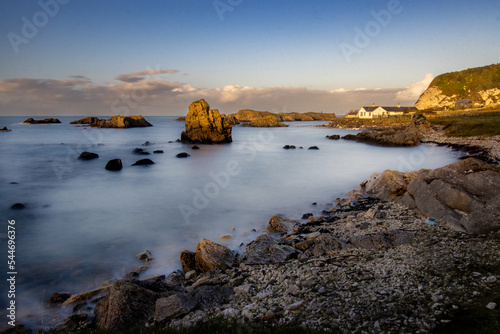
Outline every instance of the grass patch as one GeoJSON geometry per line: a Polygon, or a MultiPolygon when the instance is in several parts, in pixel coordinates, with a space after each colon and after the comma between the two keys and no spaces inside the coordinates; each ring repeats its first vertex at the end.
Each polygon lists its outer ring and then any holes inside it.
{"type": "Polygon", "coordinates": [[[447,117],[429,118],[429,121],[434,125],[439,125],[443,126],[443,129],[448,136],[460,137],[477,136],[491,136],[500,135],[500,112],[488,112],[490,113],[485,113],[469,115],[464,115],[447,117]]]}

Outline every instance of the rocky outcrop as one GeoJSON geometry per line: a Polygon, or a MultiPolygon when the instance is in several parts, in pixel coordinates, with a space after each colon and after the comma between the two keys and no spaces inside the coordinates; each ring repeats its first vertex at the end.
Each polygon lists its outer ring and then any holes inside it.
{"type": "Polygon", "coordinates": [[[248,109],[243,109],[234,114],[231,114],[227,116],[233,124],[243,123],[244,126],[263,127],[267,127],[286,126],[282,122],[309,121],[329,121],[335,119],[336,115],[333,113],[311,112],[301,113],[294,112],[286,113],[279,113],[277,114],[266,111],[259,111],[248,109]]]}
{"type": "Polygon", "coordinates": [[[488,107],[500,104],[500,88],[498,82],[498,78],[500,74],[500,63],[483,67],[468,69],[463,71],[447,73],[437,76],[419,98],[415,105],[420,110],[431,109],[456,108],[456,101],[465,99],[471,100],[472,106],[488,107]]]}
{"type": "Polygon", "coordinates": [[[414,114],[410,123],[406,126],[396,126],[387,130],[381,131],[374,130],[368,131],[363,131],[355,135],[349,134],[342,137],[342,139],[349,140],[354,140],[360,142],[384,146],[417,146],[421,143],[422,137],[421,133],[431,131],[430,124],[424,116],[420,114],[414,114]]]}
{"type": "Polygon", "coordinates": [[[269,115],[264,117],[252,120],[251,122],[245,122],[241,124],[241,126],[246,127],[287,127],[289,126],[285,124],[281,122],[280,122],[278,117],[274,115],[269,115]]]}
{"type": "Polygon", "coordinates": [[[232,267],[237,263],[236,258],[233,252],[227,247],[216,243],[206,239],[202,239],[197,243],[196,249],[195,260],[196,268],[204,272],[206,272],[218,268],[226,269],[232,267]]]}
{"type": "Polygon", "coordinates": [[[473,158],[469,158],[434,170],[423,170],[416,172],[403,173],[394,171],[386,171],[380,174],[374,174],[367,182],[362,184],[365,191],[369,194],[383,200],[390,200],[402,204],[434,221],[447,224],[456,230],[473,234],[480,234],[500,230],[500,215],[498,210],[500,197],[500,173],[497,167],[473,158]]]}
{"type": "Polygon", "coordinates": [[[70,124],[76,124],[89,125],[100,122],[98,117],[87,117],[85,118],[70,122],[70,124]]]}
{"type": "Polygon", "coordinates": [[[207,144],[222,143],[228,143],[232,142],[232,135],[231,137],[232,126],[224,121],[218,110],[211,108],[205,100],[201,99],[192,103],[189,107],[189,111],[186,117],[185,124],[185,131],[182,132],[181,137],[181,141],[187,143],[203,143],[207,144]]]}
{"type": "Polygon", "coordinates": [[[13,130],[6,128],[8,127],[2,127],[4,128],[0,129],[0,132],[9,132],[13,130]]]}
{"type": "Polygon", "coordinates": [[[41,120],[36,120],[32,118],[28,118],[22,123],[33,124],[57,124],[61,123],[59,119],[53,118],[48,118],[41,120]]]}
{"type": "Polygon", "coordinates": [[[127,116],[117,115],[112,117],[109,119],[100,119],[96,117],[88,117],[75,121],[74,121],[69,124],[87,124],[92,127],[101,128],[126,128],[143,127],[147,127],[152,126],[142,115],[134,116],[127,116]]]}

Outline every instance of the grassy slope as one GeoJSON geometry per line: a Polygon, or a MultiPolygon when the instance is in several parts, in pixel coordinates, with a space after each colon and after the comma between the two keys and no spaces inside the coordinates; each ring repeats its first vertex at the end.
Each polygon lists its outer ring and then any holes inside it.
{"type": "Polygon", "coordinates": [[[482,90],[486,90],[500,87],[500,64],[495,64],[487,66],[474,68],[461,71],[442,74],[436,77],[431,83],[429,87],[435,86],[440,88],[446,96],[451,96],[455,94],[460,98],[465,99],[471,98],[474,100],[476,98],[475,92],[482,90]]]}
{"type": "Polygon", "coordinates": [[[440,125],[444,127],[443,129],[448,136],[462,137],[473,136],[489,136],[500,135],[500,112],[489,112],[491,113],[486,113],[467,115],[459,115],[447,117],[441,117],[429,118],[429,121],[434,125],[440,125]]]}

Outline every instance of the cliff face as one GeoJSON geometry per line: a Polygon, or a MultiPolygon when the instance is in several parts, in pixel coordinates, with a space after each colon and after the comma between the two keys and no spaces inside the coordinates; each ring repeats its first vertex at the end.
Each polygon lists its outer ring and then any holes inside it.
{"type": "Polygon", "coordinates": [[[419,110],[449,107],[455,107],[456,101],[464,99],[470,99],[473,106],[483,107],[494,106],[500,104],[500,63],[482,67],[469,69],[462,71],[442,74],[436,77],[420,97],[415,105],[419,110]]]}

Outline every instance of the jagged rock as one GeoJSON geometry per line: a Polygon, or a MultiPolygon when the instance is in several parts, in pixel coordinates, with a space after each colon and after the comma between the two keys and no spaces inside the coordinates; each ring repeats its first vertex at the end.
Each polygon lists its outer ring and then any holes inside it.
{"type": "Polygon", "coordinates": [[[152,256],[151,252],[148,250],[145,251],[140,253],[139,252],[136,256],[136,259],[141,260],[143,260],[148,261],[153,259],[152,256]]]}
{"type": "Polygon", "coordinates": [[[120,171],[122,168],[122,163],[121,159],[113,159],[109,161],[108,162],[105,167],[106,170],[115,171],[120,171]]]}
{"type": "Polygon", "coordinates": [[[178,158],[186,158],[190,156],[188,153],[184,152],[180,153],[175,156],[178,158]]]}
{"type": "Polygon", "coordinates": [[[297,254],[297,250],[291,246],[280,244],[273,238],[266,234],[262,234],[255,240],[245,246],[244,258],[243,262],[246,264],[265,264],[285,261],[291,258],[297,254]]]}
{"type": "Polygon", "coordinates": [[[240,124],[239,120],[233,114],[231,115],[223,115],[224,122],[228,124],[233,125],[240,124]]]}
{"type": "Polygon", "coordinates": [[[134,166],[145,166],[155,164],[152,160],[148,159],[142,159],[140,160],[139,160],[133,164],[131,165],[134,166]]]}
{"type": "Polygon", "coordinates": [[[280,118],[275,115],[269,115],[262,118],[255,119],[250,122],[246,122],[242,124],[241,125],[241,126],[246,127],[287,127],[289,126],[279,121],[280,118]]]}
{"type": "Polygon", "coordinates": [[[85,124],[89,125],[95,123],[97,123],[99,120],[99,118],[95,117],[87,117],[82,119],[70,122],[70,124],[85,124]]]}
{"type": "Polygon", "coordinates": [[[225,123],[218,110],[211,108],[205,100],[201,99],[192,103],[189,107],[189,111],[186,117],[185,124],[185,131],[182,132],[181,137],[181,142],[196,143],[205,143],[209,144],[214,143],[227,143],[232,142],[231,131],[233,127],[229,124],[225,123]]]}
{"type": "Polygon", "coordinates": [[[196,251],[195,258],[196,268],[204,272],[206,272],[218,268],[226,269],[234,266],[236,262],[236,258],[233,252],[227,247],[216,243],[206,239],[201,239],[198,243],[196,247],[196,251]]]}
{"type": "Polygon", "coordinates": [[[267,227],[266,231],[269,233],[287,233],[293,230],[294,225],[298,223],[297,221],[288,219],[284,217],[281,215],[274,215],[270,220],[267,227]]]}
{"type": "Polygon", "coordinates": [[[95,153],[84,151],[86,152],[82,152],[78,158],[78,159],[85,160],[90,160],[95,159],[99,157],[99,155],[95,153]]]}
{"type": "Polygon", "coordinates": [[[48,118],[41,120],[36,120],[32,118],[28,118],[22,123],[33,124],[57,124],[61,123],[60,120],[59,120],[55,118],[48,118]]]}
{"type": "Polygon", "coordinates": [[[148,122],[144,117],[140,115],[136,116],[126,116],[118,115],[116,116],[112,116],[111,119],[101,119],[97,122],[90,124],[91,127],[104,128],[123,128],[144,127],[148,127],[153,125],[148,122]]]}
{"type": "Polygon", "coordinates": [[[190,272],[197,269],[196,268],[195,253],[187,250],[185,250],[180,253],[180,259],[182,266],[182,270],[186,273],[190,272]]]}
{"type": "Polygon", "coordinates": [[[99,329],[111,330],[128,329],[138,327],[144,327],[147,320],[155,314],[156,302],[159,298],[168,297],[182,292],[178,289],[163,282],[166,276],[162,276],[143,281],[132,279],[125,279],[115,282],[110,288],[108,294],[97,303],[94,311],[96,320],[96,324],[99,329]]]}
{"type": "Polygon", "coordinates": [[[163,322],[167,320],[175,319],[185,315],[197,307],[198,303],[196,299],[186,294],[177,294],[167,297],[158,299],[155,304],[154,319],[157,322],[163,322]]]}
{"type": "Polygon", "coordinates": [[[433,170],[426,170],[404,173],[392,171],[385,171],[381,174],[374,174],[368,182],[362,184],[362,188],[369,194],[383,200],[391,200],[402,204],[418,213],[422,214],[431,220],[447,224],[456,230],[476,234],[485,233],[500,229],[495,211],[497,206],[496,197],[500,192],[500,173],[494,165],[490,165],[474,158],[470,158],[433,170]]]}

